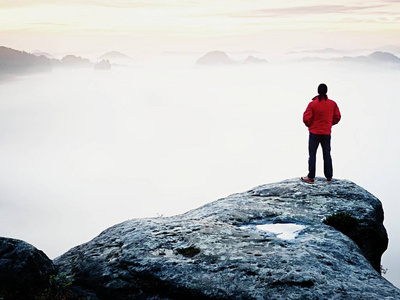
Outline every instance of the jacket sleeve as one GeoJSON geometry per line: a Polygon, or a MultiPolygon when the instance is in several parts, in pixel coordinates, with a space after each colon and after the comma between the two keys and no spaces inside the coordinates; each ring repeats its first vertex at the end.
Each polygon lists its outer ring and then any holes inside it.
{"type": "Polygon", "coordinates": [[[313,117],[313,112],[311,106],[311,102],[307,107],[307,108],[303,114],[303,120],[304,124],[308,127],[311,125],[313,117]]]}
{"type": "Polygon", "coordinates": [[[333,118],[333,125],[337,124],[340,120],[341,118],[341,114],[339,109],[337,105],[335,105],[335,108],[333,118]]]}

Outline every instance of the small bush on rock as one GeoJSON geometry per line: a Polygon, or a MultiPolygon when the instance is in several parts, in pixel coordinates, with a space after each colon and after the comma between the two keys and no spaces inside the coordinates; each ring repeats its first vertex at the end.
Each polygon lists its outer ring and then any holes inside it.
{"type": "Polygon", "coordinates": [[[357,227],[359,223],[358,219],[357,219],[350,214],[345,212],[340,212],[329,216],[324,219],[323,222],[325,224],[333,227],[339,231],[345,234],[351,238],[353,238],[354,235],[357,229],[357,227]]]}
{"type": "Polygon", "coordinates": [[[50,285],[38,298],[37,296],[37,300],[62,300],[73,299],[73,297],[69,287],[71,286],[72,282],[72,281],[65,276],[65,274],[61,275],[51,275],[49,281],[50,285]]]}

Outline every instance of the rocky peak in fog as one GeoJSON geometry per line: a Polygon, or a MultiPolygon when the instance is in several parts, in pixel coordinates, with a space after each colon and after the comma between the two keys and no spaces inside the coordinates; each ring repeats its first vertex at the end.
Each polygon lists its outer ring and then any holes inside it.
{"type": "Polygon", "coordinates": [[[197,60],[196,64],[201,65],[230,65],[251,64],[260,64],[267,63],[267,60],[258,58],[251,55],[250,55],[243,61],[237,61],[229,57],[225,52],[219,51],[211,51],[213,52],[209,52],[205,55],[197,60]]]}
{"type": "Polygon", "coordinates": [[[111,51],[104,54],[97,59],[102,60],[111,60],[109,61],[118,60],[126,60],[131,58],[127,55],[117,51],[111,51]]]}
{"type": "Polygon", "coordinates": [[[395,63],[399,64],[400,62],[400,58],[391,53],[387,52],[377,51],[369,55],[368,58],[372,59],[374,61],[384,63],[395,63]]]}
{"type": "Polygon", "coordinates": [[[72,249],[54,261],[61,274],[66,274],[76,290],[93,295],[94,299],[286,299],[400,299],[400,291],[380,275],[380,259],[389,242],[383,223],[383,212],[381,202],[366,190],[347,180],[336,180],[330,184],[319,178],[313,186],[295,179],[259,186],[243,193],[234,194],[178,216],[147,219],[133,219],[111,227],[89,242],[72,249]]]}
{"type": "Polygon", "coordinates": [[[262,64],[267,63],[267,60],[258,58],[250,55],[250,56],[247,57],[244,61],[245,64],[262,64]]]}
{"type": "Polygon", "coordinates": [[[61,60],[63,66],[72,67],[91,67],[92,65],[92,64],[89,59],[78,56],[72,55],[65,55],[61,60]]]}
{"type": "Polygon", "coordinates": [[[196,63],[200,65],[231,65],[236,63],[235,61],[228,56],[225,52],[219,51],[213,51],[208,53],[202,57],[198,59],[196,63]]]}

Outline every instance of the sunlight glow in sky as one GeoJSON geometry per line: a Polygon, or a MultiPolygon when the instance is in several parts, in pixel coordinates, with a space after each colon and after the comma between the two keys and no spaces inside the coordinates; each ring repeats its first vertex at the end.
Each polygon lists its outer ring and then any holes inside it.
{"type": "Polygon", "coordinates": [[[309,47],[318,42],[325,43],[327,47],[342,47],[353,48],[369,46],[377,46],[396,43],[395,37],[400,34],[400,2],[391,0],[341,1],[330,2],[305,0],[297,1],[261,1],[225,0],[181,1],[173,0],[155,1],[99,0],[95,1],[79,0],[66,1],[62,0],[30,0],[10,1],[0,2],[0,37],[3,45],[31,50],[35,49],[68,51],[73,50],[104,49],[115,43],[126,50],[159,51],[171,50],[180,51],[203,51],[226,46],[227,50],[267,50],[272,43],[274,48],[309,47]]]}

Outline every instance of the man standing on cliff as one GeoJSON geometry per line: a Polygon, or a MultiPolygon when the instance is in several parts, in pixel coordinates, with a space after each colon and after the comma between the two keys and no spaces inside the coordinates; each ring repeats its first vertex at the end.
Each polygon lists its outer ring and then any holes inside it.
{"type": "Polygon", "coordinates": [[[309,153],[308,168],[309,172],[306,177],[301,177],[302,181],[310,184],[314,183],[316,168],[316,154],[319,143],[321,145],[323,153],[324,167],[324,174],[329,184],[332,181],[333,171],[331,155],[330,153],[331,149],[331,128],[340,121],[341,115],[338,107],[336,103],[328,98],[327,93],[328,87],[323,83],[318,86],[318,96],[314,97],[307,107],[307,108],[303,115],[303,121],[309,130],[309,146],[308,144],[309,153]]]}

